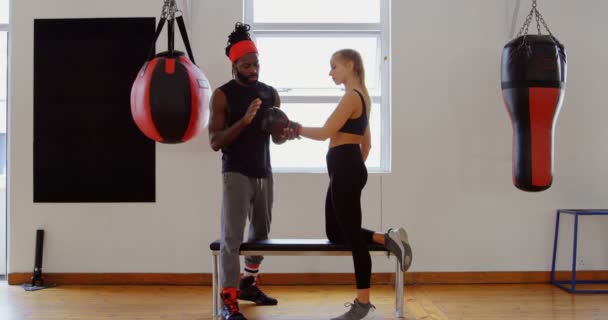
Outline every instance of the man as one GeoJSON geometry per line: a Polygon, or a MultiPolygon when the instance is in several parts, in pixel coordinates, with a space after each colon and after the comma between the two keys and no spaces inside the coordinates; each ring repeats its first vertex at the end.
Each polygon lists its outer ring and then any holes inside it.
{"type": "MultiPolygon", "coordinates": [[[[247,218],[250,222],[248,240],[260,240],[267,239],[270,230],[273,199],[273,179],[270,161],[269,142],[269,134],[262,131],[262,111],[274,106],[279,107],[280,101],[277,91],[273,88],[258,81],[259,65],[257,50],[249,34],[249,25],[237,23],[234,30],[229,36],[226,54],[232,62],[233,79],[214,91],[211,101],[211,110],[209,128],[211,148],[215,151],[222,150],[223,195],[221,218],[220,268],[221,296],[223,303],[222,317],[226,320],[239,320],[246,319],[240,312],[237,299],[252,301],[259,305],[277,305],[277,300],[266,295],[258,288],[256,279],[263,256],[245,256],[244,277],[239,281],[240,269],[239,248],[243,240],[243,235],[247,218]]],[[[293,134],[287,129],[285,135],[273,136],[273,142],[280,143],[293,138],[293,134]]]]}

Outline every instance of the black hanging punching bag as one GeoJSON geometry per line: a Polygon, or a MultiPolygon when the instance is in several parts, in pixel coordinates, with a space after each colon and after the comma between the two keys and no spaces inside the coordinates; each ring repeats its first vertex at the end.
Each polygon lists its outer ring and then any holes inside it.
{"type": "MultiPolygon", "coordinates": [[[[182,16],[168,20],[169,50],[155,55],[152,50],[147,60],[141,68],[133,84],[131,94],[131,111],[134,121],[140,130],[149,138],[158,142],[167,143],[178,143],[188,141],[194,137],[206,127],[209,115],[209,104],[211,89],[208,80],[199,68],[195,64],[182,16]],[[174,41],[173,36],[173,23],[175,19],[178,23],[189,58],[184,53],[173,50],[174,41]]],[[[162,18],[159,23],[156,33],[156,39],[161,32],[166,19],[162,18]]]]}
{"type": "Polygon", "coordinates": [[[566,78],[566,52],[563,45],[552,35],[522,35],[505,44],[502,55],[501,81],[503,99],[510,116],[513,130],[513,184],[519,189],[526,191],[542,191],[548,189],[553,183],[553,151],[555,123],[563,101],[566,78]]]}

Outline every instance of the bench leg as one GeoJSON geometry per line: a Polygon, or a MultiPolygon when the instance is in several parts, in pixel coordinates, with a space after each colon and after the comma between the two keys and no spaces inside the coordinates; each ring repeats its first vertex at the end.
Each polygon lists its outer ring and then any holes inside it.
{"type": "Polygon", "coordinates": [[[398,259],[395,257],[396,262],[395,285],[395,316],[398,318],[404,318],[403,313],[403,303],[404,281],[404,276],[403,272],[401,272],[398,259]]]}
{"type": "Polygon", "coordinates": [[[212,257],[213,264],[212,269],[212,316],[215,320],[218,316],[219,304],[218,297],[219,299],[218,274],[218,256],[215,254],[213,254],[212,257]]]}

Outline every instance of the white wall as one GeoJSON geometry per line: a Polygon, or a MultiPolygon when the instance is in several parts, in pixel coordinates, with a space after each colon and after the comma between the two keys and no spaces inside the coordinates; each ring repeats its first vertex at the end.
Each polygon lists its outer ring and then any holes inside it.
{"type": "MultiPolygon", "coordinates": [[[[604,191],[608,185],[608,174],[604,168],[608,154],[603,148],[608,132],[602,124],[608,113],[603,107],[603,81],[608,68],[603,56],[607,45],[590,34],[604,29],[601,15],[608,10],[608,3],[586,0],[584,5],[564,0],[542,2],[541,11],[552,29],[569,50],[568,90],[556,132],[554,187],[542,193],[523,193],[511,185],[511,126],[500,96],[499,70],[501,49],[506,41],[505,1],[468,0],[464,2],[411,0],[392,2],[393,173],[371,175],[364,196],[365,226],[376,229],[403,224],[408,229],[415,252],[413,271],[549,270],[556,208],[571,207],[608,207],[604,191]]],[[[32,272],[35,229],[46,229],[44,272],[211,272],[208,243],[219,236],[220,182],[220,154],[209,150],[206,134],[184,145],[157,145],[157,202],[152,204],[39,204],[32,203],[33,77],[33,18],[159,16],[160,2],[143,1],[13,0],[10,106],[10,217],[9,272],[32,272]]],[[[276,201],[272,237],[323,237],[323,208],[327,176],[322,174],[275,174],[276,201]]],[[[215,88],[230,78],[230,65],[223,53],[228,34],[242,15],[242,1],[194,0],[192,35],[197,61],[215,88]]],[[[604,269],[608,266],[606,224],[601,217],[589,217],[582,220],[581,252],[592,269],[604,269]]],[[[349,258],[271,258],[263,268],[269,272],[352,272],[349,258]]],[[[374,271],[392,271],[392,265],[384,258],[375,258],[374,271]]],[[[519,26],[528,7],[522,3],[519,26]]]]}
{"type": "MultiPolygon", "coordinates": [[[[608,8],[608,3],[592,1],[577,2],[558,0],[541,2],[539,7],[551,29],[567,47],[569,55],[568,86],[565,102],[557,124],[555,151],[555,178],[553,188],[541,193],[524,193],[511,186],[511,128],[508,115],[500,96],[500,54],[505,41],[505,1],[467,0],[463,1],[393,1],[393,124],[393,154],[394,172],[383,179],[383,221],[395,225],[405,220],[410,228],[416,252],[414,269],[422,271],[474,270],[548,270],[550,262],[556,208],[599,208],[608,206],[605,160],[608,155],[603,142],[608,132],[601,124],[608,114],[603,104],[602,76],[608,71],[608,64],[599,53],[606,50],[606,44],[591,37],[593,30],[605,30],[600,14],[608,8]]],[[[606,239],[606,221],[600,217],[587,217],[582,226],[581,250],[598,268],[607,266],[606,246],[592,239],[606,239]]],[[[518,29],[529,9],[529,1],[522,1],[518,29]]]]}

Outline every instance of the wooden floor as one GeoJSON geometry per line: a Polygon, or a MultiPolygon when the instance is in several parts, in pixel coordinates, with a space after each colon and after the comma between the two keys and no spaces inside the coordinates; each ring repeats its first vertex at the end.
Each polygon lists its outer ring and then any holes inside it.
{"type": "MultiPolygon", "coordinates": [[[[52,320],[57,319],[110,319],[114,320],[155,319],[211,319],[211,288],[202,286],[64,286],[26,293],[20,286],[9,286],[4,282],[0,287],[0,318],[9,320],[38,319],[52,320]]],[[[405,319],[491,320],[496,319],[540,320],[544,319],[591,320],[608,319],[608,294],[582,294],[572,295],[550,285],[418,285],[405,287],[405,319]]],[[[278,306],[257,307],[249,304],[242,304],[242,309],[249,320],[307,320],[328,319],[346,310],[343,304],[353,297],[353,289],[349,286],[266,286],[264,291],[280,300],[278,306]]],[[[371,299],[377,308],[379,319],[393,319],[393,289],[389,286],[374,286],[371,299]]]]}

